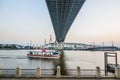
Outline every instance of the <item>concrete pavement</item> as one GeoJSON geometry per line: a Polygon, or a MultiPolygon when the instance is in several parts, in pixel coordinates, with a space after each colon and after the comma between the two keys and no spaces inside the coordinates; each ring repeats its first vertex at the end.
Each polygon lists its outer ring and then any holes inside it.
{"type": "Polygon", "coordinates": [[[120,79],[112,78],[98,78],[100,79],[94,78],[78,78],[80,79],[74,78],[0,78],[0,80],[120,80],[120,79]]]}

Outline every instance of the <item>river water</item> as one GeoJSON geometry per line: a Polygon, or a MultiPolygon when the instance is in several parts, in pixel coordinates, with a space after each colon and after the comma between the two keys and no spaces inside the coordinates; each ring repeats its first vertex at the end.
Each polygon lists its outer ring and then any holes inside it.
{"type": "MultiPolygon", "coordinates": [[[[27,56],[28,51],[31,51],[29,50],[0,50],[0,67],[4,69],[14,69],[19,66],[24,69],[37,69],[35,68],[40,67],[42,69],[53,69],[53,60],[36,59],[29,59],[27,56]]],[[[64,51],[65,55],[65,62],[68,69],[76,69],[77,66],[80,66],[81,69],[94,69],[97,67],[95,66],[100,66],[102,70],[103,68],[104,70],[104,52],[102,51],[64,51]]],[[[118,59],[118,64],[120,64],[120,51],[117,51],[118,59]]],[[[114,58],[109,58],[109,61],[107,62],[114,63],[114,58]]]]}

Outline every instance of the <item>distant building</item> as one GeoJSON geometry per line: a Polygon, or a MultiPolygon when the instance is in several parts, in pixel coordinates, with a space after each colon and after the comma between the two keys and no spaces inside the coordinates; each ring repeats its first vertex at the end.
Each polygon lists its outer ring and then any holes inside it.
{"type": "Polygon", "coordinates": [[[0,44],[0,48],[5,49],[23,49],[24,47],[22,45],[14,44],[0,44]]]}
{"type": "Polygon", "coordinates": [[[87,50],[96,51],[115,51],[120,49],[114,46],[102,46],[100,47],[101,46],[97,47],[90,48],[87,50]]]}

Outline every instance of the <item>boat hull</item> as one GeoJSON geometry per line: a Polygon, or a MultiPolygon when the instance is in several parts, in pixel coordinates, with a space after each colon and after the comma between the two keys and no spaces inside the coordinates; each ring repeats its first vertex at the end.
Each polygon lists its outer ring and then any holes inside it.
{"type": "Polygon", "coordinates": [[[56,59],[60,58],[59,54],[58,56],[34,56],[28,55],[28,58],[34,58],[38,59],[42,58],[43,60],[43,58],[50,59],[56,59]]]}
{"type": "Polygon", "coordinates": [[[32,50],[28,55],[27,53],[28,58],[32,58],[41,59],[45,59],[43,58],[48,59],[56,59],[60,58],[60,54],[56,52],[43,52],[45,53],[41,52],[34,52],[36,51],[32,52],[32,50]]]}

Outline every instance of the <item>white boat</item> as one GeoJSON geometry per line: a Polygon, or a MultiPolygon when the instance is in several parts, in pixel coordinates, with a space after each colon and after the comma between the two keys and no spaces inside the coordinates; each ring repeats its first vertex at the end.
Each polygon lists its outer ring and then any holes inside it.
{"type": "Polygon", "coordinates": [[[56,51],[52,52],[47,52],[35,51],[28,51],[30,52],[26,55],[30,58],[33,58],[40,59],[44,58],[49,59],[59,59],[60,57],[60,53],[56,51]]]}

